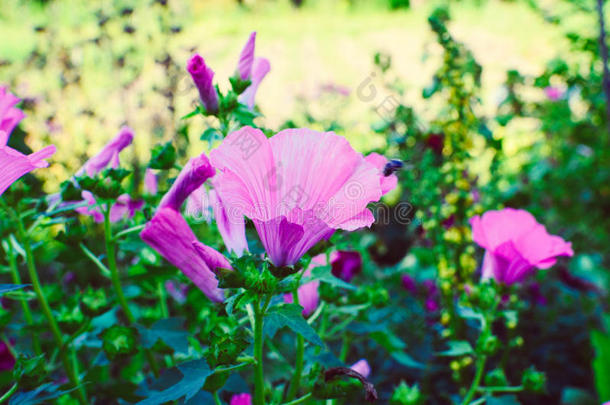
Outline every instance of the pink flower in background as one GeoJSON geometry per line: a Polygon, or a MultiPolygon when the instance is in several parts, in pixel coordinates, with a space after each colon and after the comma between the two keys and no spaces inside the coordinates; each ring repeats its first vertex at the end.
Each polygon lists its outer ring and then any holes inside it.
{"type": "Polygon", "coordinates": [[[537,269],[547,269],[554,265],[558,256],[570,256],[574,254],[570,243],[564,241],[561,237],[548,234],[544,226],[538,223],[528,211],[509,208],[497,211],[489,211],[470,220],[473,240],[486,250],[482,268],[482,279],[494,278],[498,282],[509,284],[521,281],[537,269]]]}
{"type": "Polygon", "coordinates": [[[251,109],[254,109],[255,105],[255,99],[256,93],[260,84],[264,78],[270,70],[270,64],[268,59],[264,58],[255,58],[252,69],[251,85],[239,96],[239,102],[240,102],[246,105],[251,109]]]}
{"type": "Polygon", "coordinates": [[[544,89],[545,94],[550,101],[557,101],[563,97],[563,91],[557,87],[549,86],[544,89]]]}
{"type": "Polygon", "coordinates": [[[246,393],[242,393],[242,394],[233,395],[230,402],[230,405],[252,405],[252,398],[250,394],[246,393]]]}
{"type": "Polygon", "coordinates": [[[153,196],[157,194],[158,190],[158,183],[157,176],[154,171],[153,169],[147,168],[145,172],[144,181],[144,188],[146,193],[153,196]]]}
{"type": "MultiPolygon", "coordinates": [[[[318,290],[320,283],[318,279],[301,285],[297,290],[297,292],[299,303],[303,308],[302,313],[304,317],[310,316],[316,309],[319,303],[319,294],[318,290]]],[[[325,261],[323,258],[322,261],[314,263],[316,257],[312,261],[312,265],[303,273],[303,278],[308,278],[311,274],[311,268],[321,265],[324,265],[325,261]]],[[[287,303],[292,303],[294,302],[292,293],[288,293],[284,295],[284,301],[287,303]]]]}
{"type": "Polygon", "coordinates": [[[417,293],[417,286],[415,280],[409,275],[406,274],[401,277],[402,286],[408,291],[413,294],[417,293]]]}
{"type": "Polygon", "coordinates": [[[179,283],[172,280],[167,280],[164,285],[167,291],[170,296],[180,304],[186,302],[188,286],[183,283],[179,283]]]}
{"type": "Polygon", "coordinates": [[[178,211],[184,202],[192,192],[199,188],[207,179],[214,176],[215,171],[205,154],[201,154],[200,156],[190,159],[179,174],[169,191],[163,197],[160,203],[160,207],[170,207],[178,211]]]}
{"type": "Polygon", "coordinates": [[[330,256],[332,274],[336,277],[342,279],[343,281],[350,282],[355,275],[359,274],[362,270],[362,258],[359,252],[355,251],[340,251],[332,252],[330,256]]]}
{"type": "Polygon", "coordinates": [[[186,221],[179,212],[180,208],[191,192],[200,187],[206,180],[214,175],[214,170],[211,166],[206,156],[202,155],[192,159],[186,164],[168,192],[163,198],[157,211],[140,235],[143,241],[153,248],[169,262],[178,268],[212,301],[221,302],[225,299],[222,290],[218,288],[218,282],[214,274],[214,270],[219,267],[231,269],[229,261],[217,251],[198,242],[196,237],[186,221]]]}
{"type": "Polygon", "coordinates": [[[205,185],[202,185],[190,194],[186,202],[185,214],[189,217],[194,218],[199,220],[203,219],[208,223],[210,223],[212,219],[212,211],[209,198],[208,191],[205,185]]]}
{"type": "Polygon", "coordinates": [[[38,168],[43,168],[48,166],[48,162],[45,160],[54,154],[56,150],[55,146],[51,145],[29,155],[26,155],[8,146],[7,145],[9,138],[11,132],[24,115],[20,110],[13,107],[21,100],[9,92],[6,87],[0,87],[0,169],[0,195],[2,195],[10,185],[24,175],[38,168]]]}
{"type": "Polygon", "coordinates": [[[10,92],[6,86],[0,86],[0,145],[6,145],[8,142],[8,138],[10,134],[16,126],[25,116],[25,115],[21,109],[14,107],[21,100],[10,92]]]}
{"type": "Polygon", "coordinates": [[[372,153],[364,157],[366,161],[374,165],[380,172],[380,183],[383,196],[384,195],[395,188],[397,186],[398,180],[397,176],[393,173],[386,176],[383,173],[386,166],[389,161],[386,157],[377,153],[372,153]]]}
{"type": "Polygon", "coordinates": [[[242,49],[238,63],[237,72],[241,80],[246,80],[251,78],[253,64],[254,60],[255,46],[256,32],[252,32],[249,37],[243,49],[242,49]]]}
{"type": "MultiPolygon", "coordinates": [[[[127,194],[123,194],[117,198],[110,209],[109,220],[114,223],[126,218],[132,218],[138,210],[142,209],[144,202],[140,200],[134,200],[127,194]]],[[[98,223],[104,222],[104,215],[93,194],[87,190],[82,192],[83,201],[87,202],[88,206],[79,207],[74,210],[82,215],[89,215],[98,223]]]]}
{"type": "Polygon", "coordinates": [[[231,217],[246,216],[252,220],[270,259],[276,266],[293,265],[316,243],[331,236],[336,229],[352,230],[371,225],[374,221],[373,213],[366,207],[369,202],[376,201],[382,196],[382,174],[379,169],[354,150],[344,138],[331,132],[323,133],[307,129],[287,129],[268,139],[260,130],[249,127],[244,127],[227,136],[219,146],[210,153],[212,163],[219,172],[214,182],[215,188],[231,217]]]}
{"type": "Polygon", "coordinates": [[[366,359],[361,359],[350,367],[353,370],[357,372],[363,376],[363,377],[368,378],[371,372],[371,369],[369,364],[366,359]]]}
{"type": "Polygon", "coordinates": [[[16,361],[8,346],[4,342],[0,342],[0,371],[9,371],[13,369],[16,361]]]}
{"type": "Polygon", "coordinates": [[[202,102],[207,112],[212,113],[218,112],[218,96],[215,88],[213,84],[213,79],[214,73],[212,69],[207,66],[204,59],[199,54],[195,54],[188,62],[187,66],[187,70],[190,74],[198,90],[202,102]]]}
{"type": "Polygon", "coordinates": [[[96,175],[109,166],[114,169],[118,168],[120,163],[119,156],[121,151],[132,143],[134,136],[133,130],[131,128],[124,126],[114,138],[104,146],[98,154],[91,158],[76,172],[76,176],[78,177],[83,175],[92,176],[96,175]]]}

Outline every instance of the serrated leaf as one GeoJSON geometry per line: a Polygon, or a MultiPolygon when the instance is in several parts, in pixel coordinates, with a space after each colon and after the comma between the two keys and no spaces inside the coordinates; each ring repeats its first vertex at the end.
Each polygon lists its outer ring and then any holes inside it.
{"type": "Polygon", "coordinates": [[[322,266],[311,269],[311,275],[303,279],[302,283],[304,283],[315,280],[319,280],[328,284],[351,290],[356,290],[357,288],[353,285],[346,282],[334,276],[331,271],[331,266],[322,266]]]}
{"type": "Polygon", "coordinates": [[[474,353],[473,349],[469,342],[465,341],[459,341],[456,340],[447,342],[449,349],[441,352],[438,352],[437,355],[442,356],[460,356],[474,353]]]}
{"type": "Polygon", "coordinates": [[[184,323],[184,319],[180,318],[168,318],[166,319],[162,319],[154,323],[149,330],[140,325],[137,326],[139,332],[141,337],[141,343],[146,348],[150,348],[155,345],[158,340],[160,340],[164,342],[176,352],[181,353],[188,353],[188,333],[183,327],[184,323]]]}
{"type": "Polygon", "coordinates": [[[24,288],[30,285],[28,284],[0,284],[0,296],[1,296],[6,293],[24,288]]]}
{"type": "Polygon", "coordinates": [[[177,367],[182,375],[182,379],[177,383],[162,391],[152,391],[148,393],[149,397],[137,403],[139,405],[159,405],[168,402],[178,400],[184,397],[186,403],[190,400],[201,390],[206,380],[213,372],[209,367],[207,363],[203,358],[198,360],[190,361],[182,364],[177,367]]]}
{"type": "Polygon", "coordinates": [[[280,304],[280,305],[273,307],[267,312],[267,316],[265,318],[264,331],[268,336],[273,337],[278,330],[286,326],[287,326],[295,332],[299,334],[312,343],[323,347],[324,344],[313,328],[307,323],[302,314],[303,309],[300,305],[294,304],[280,304]]]}

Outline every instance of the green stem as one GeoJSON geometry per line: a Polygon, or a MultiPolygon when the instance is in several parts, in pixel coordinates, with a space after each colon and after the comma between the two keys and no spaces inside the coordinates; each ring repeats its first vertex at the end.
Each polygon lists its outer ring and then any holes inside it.
{"type": "Polygon", "coordinates": [[[8,391],[0,397],[0,403],[2,403],[7,400],[14,394],[18,387],[18,383],[14,383],[8,391]]]}
{"type": "Polygon", "coordinates": [[[520,386],[516,386],[496,387],[479,387],[478,390],[479,392],[498,393],[513,393],[520,392],[524,390],[524,388],[521,384],[520,386]]]}
{"type": "Polygon", "coordinates": [[[254,309],[254,356],[256,360],[255,369],[255,376],[254,405],[265,405],[264,386],[263,357],[263,335],[264,313],[264,309],[261,309],[260,304],[260,298],[255,302],[254,309]]]}
{"type": "Polygon", "coordinates": [[[482,354],[477,360],[477,364],[474,378],[469,390],[463,400],[462,405],[468,405],[474,397],[477,390],[481,381],[485,367],[487,356],[482,354]]]}
{"type": "Polygon", "coordinates": [[[214,401],[216,405],[222,405],[222,403],[219,397],[218,391],[214,391],[213,394],[214,401]]]}
{"type": "MultiPolygon", "coordinates": [[[[296,352],[295,367],[294,373],[292,377],[287,395],[285,400],[289,401],[293,400],[297,393],[298,392],[304,363],[304,338],[301,334],[297,334],[296,352]]],[[[299,304],[298,291],[298,287],[293,292],[293,301],[295,304],[299,304]]]]}
{"type": "Polygon", "coordinates": [[[158,281],[158,293],[161,307],[161,311],[163,318],[168,318],[169,316],[169,312],[167,302],[167,295],[162,281],[158,281]]]}
{"type": "Polygon", "coordinates": [[[80,382],[79,377],[72,366],[66,350],[63,346],[63,337],[42,289],[39,279],[29,239],[22,220],[18,212],[11,210],[12,215],[16,222],[18,234],[26,254],[26,262],[30,279],[34,290],[44,314],[48,322],[56,344],[58,347],[61,358],[68,377],[72,385],[79,388],[76,392],[77,398],[81,404],[87,404],[88,402],[84,387],[80,382]]]}
{"type": "Polygon", "coordinates": [[[283,405],[294,405],[302,403],[309,399],[312,395],[313,394],[309,393],[299,398],[289,402],[282,404],[283,405]]]}
{"type": "MultiPolygon", "coordinates": [[[[110,219],[110,210],[111,206],[109,203],[106,210],[104,210],[104,224],[105,242],[107,254],[108,266],[109,270],[110,270],[112,283],[120,305],[127,319],[129,325],[133,325],[136,321],[134,316],[130,309],[122,288],[120,277],[116,261],[115,242],[112,233],[110,219]]],[[[155,377],[159,377],[159,369],[152,353],[149,349],[143,349],[155,377]]]]}
{"type": "Polygon", "coordinates": [[[139,225],[124,230],[119,232],[114,235],[113,240],[117,240],[126,235],[143,230],[145,227],[145,225],[139,225]]]}
{"type": "MultiPolygon", "coordinates": [[[[32,330],[32,341],[35,354],[39,356],[42,352],[40,344],[37,333],[33,329],[32,327],[34,323],[32,315],[30,309],[26,300],[22,299],[21,303],[25,319],[27,324],[32,330]]],[[[10,240],[7,243],[9,247],[9,251],[7,253],[13,281],[16,284],[22,284],[21,278],[19,274],[15,251],[10,240]]]]}

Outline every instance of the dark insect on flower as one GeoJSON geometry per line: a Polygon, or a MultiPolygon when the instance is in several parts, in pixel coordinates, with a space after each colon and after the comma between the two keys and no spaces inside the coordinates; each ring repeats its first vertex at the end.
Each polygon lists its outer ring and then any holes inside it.
{"type": "Polygon", "coordinates": [[[121,15],[124,16],[128,16],[132,14],[133,13],[133,9],[134,8],[126,7],[121,10],[121,15]]]}
{"type": "Polygon", "coordinates": [[[133,34],[135,32],[135,28],[133,26],[127,25],[123,28],[123,31],[128,34],[133,34]]]}
{"type": "Polygon", "coordinates": [[[176,33],[180,33],[182,31],[182,27],[180,26],[172,26],[170,29],[171,32],[175,34],[176,33]]]}
{"type": "Polygon", "coordinates": [[[385,166],[383,171],[383,175],[387,177],[391,175],[401,169],[404,165],[403,161],[397,160],[390,160],[385,166]]]}

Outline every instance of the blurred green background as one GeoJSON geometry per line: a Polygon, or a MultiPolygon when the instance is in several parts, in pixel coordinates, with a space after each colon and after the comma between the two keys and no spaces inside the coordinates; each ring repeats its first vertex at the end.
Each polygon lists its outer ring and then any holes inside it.
{"type": "MultiPolygon", "coordinates": [[[[276,129],[285,121],[301,114],[305,106],[321,117],[330,117],[342,123],[344,135],[362,151],[383,146],[385,139],[371,134],[370,123],[378,118],[373,110],[385,95],[381,92],[374,101],[363,101],[358,95],[358,87],[373,73],[373,55],[380,50],[392,57],[393,68],[404,87],[404,99],[425,117],[435,105],[422,102],[421,89],[428,84],[440,56],[440,49],[428,27],[427,16],[441,1],[413,1],[410,8],[393,9],[389,0],[306,0],[299,9],[288,0],[249,0],[240,5],[236,0],[171,0],[165,5],[157,1],[104,1],[52,0],[44,1],[2,0],[0,17],[0,80],[26,101],[27,119],[22,122],[30,147],[37,148],[50,141],[59,147],[50,170],[40,174],[51,179],[46,185],[46,192],[55,191],[58,182],[68,177],[86,156],[90,156],[125,123],[135,129],[137,158],[145,161],[153,144],[186,133],[191,140],[190,147],[197,151],[206,146],[198,139],[205,126],[201,120],[191,120],[187,129],[181,117],[190,112],[198,95],[185,71],[186,60],[194,52],[200,52],[216,73],[216,82],[224,89],[235,68],[240,49],[251,31],[258,31],[256,55],[267,57],[271,63],[271,72],[260,86],[257,102],[264,116],[261,123],[276,129]],[[329,84],[350,89],[350,94],[338,101],[323,101],[324,90],[329,84]]],[[[567,51],[567,43],[563,35],[569,27],[550,24],[528,3],[491,0],[458,2],[452,6],[452,34],[470,48],[483,68],[481,113],[493,112],[502,96],[502,85],[508,69],[517,69],[525,74],[539,75],[548,60],[567,51]]],[[[526,120],[511,122],[511,139],[504,145],[509,154],[536,139],[537,123],[526,120]]],[[[569,20],[583,31],[596,29],[585,17],[569,20]]],[[[562,2],[549,5],[556,12],[561,12],[562,2]]],[[[533,98],[545,97],[539,92],[531,94],[533,98]]],[[[503,137],[503,128],[493,136],[503,137]]]]}

